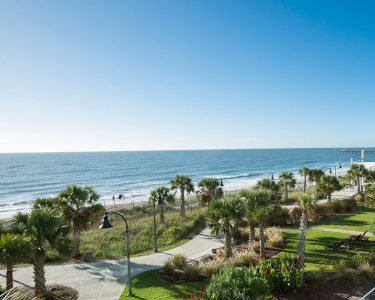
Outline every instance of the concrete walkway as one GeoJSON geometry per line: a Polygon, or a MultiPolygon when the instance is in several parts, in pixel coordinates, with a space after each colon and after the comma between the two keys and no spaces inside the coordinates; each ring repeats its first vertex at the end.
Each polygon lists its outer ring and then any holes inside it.
{"type": "MultiPolygon", "coordinates": [[[[316,230],[327,232],[331,232],[344,233],[354,235],[358,235],[363,234],[363,232],[357,231],[349,230],[334,228],[328,228],[316,227],[312,227],[309,229],[316,230]]],[[[374,235],[370,232],[367,232],[365,236],[372,236],[374,235]]]]}
{"type": "MultiPolygon", "coordinates": [[[[127,268],[125,259],[120,259],[91,263],[45,266],[46,274],[47,284],[57,283],[72,287],[78,290],[80,295],[80,299],[102,299],[111,300],[118,299],[127,281],[127,268]]],[[[211,249],[223,246],[224,236],[213,237],[209,234],[209,230],[205,229],[201,233],[185,244],[173,249],[167,251],[140,257],[131,258],[132,275],[135,275],[149,270],[161,268],[167,260],[176,254],[181,253],[185,255],[189,260],[194,260],[211,253],[211,249]]],[[[32,266],[24,268],[16,268],[14,275],[15,285],[25,285],[34,286],[32,266]]],[[[5,270],[1,270],[0,284],[5,284],[5,270]]]]}

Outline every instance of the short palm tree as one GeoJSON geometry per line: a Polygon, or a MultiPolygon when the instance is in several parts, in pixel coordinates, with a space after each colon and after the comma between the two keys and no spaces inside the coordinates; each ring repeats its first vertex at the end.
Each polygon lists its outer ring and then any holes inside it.
{"type": "Polygon", "coordinates": [[[315,202],[315,198],[313,195],[305,193],[299,198],[299,204],[301,211],[299,234],[299,236],[297,250],[297,257],[300,269],[301,269],[302,275],[304,271],[304,263],[305,247],[306,237],[307,225],[309,214],[309,213],[315,202]]]}
{"type": "Polygon", "coordinates": [[[223,197],[223,189],[222,189],[220,180],[215,178],[206,177],[201,179],[198,184],[198,191],[196,192],[201,201],[202,204],[209,204],[212,200],[217,199],[223,197]]]}
{"type": "Polygon", "coordinates": [[[375,207],[375,184],[370,184],[372,185],[367,186],[365,193],[365,205],[368,207],[375,207]]]}
{"type": "Polygon", "coordinates": [[[359,194],[362,190],[361,183],[362,178],[366,177],[366,176],[368,173],[368,171],[363,164],[352,164],[349,170],[348,171],[348,175],[350,178],[354,178],[357,184],[357,190],[359,194]]]}
{"type": "Polygon", "coordinates": [[[181,199],[180,214],[183,219],[185,216],[185,192],[188,194],[194,192],[194,186],[192,182],[191,178],[186,175],[176,175],[176,177],[175,178],[171,180],[170,185],[171,183],[171,189],[174,190],[179,190],[180,192],[180,201],[181,199]]]}
{"type": "Polygon", "coordinates": [[[16,233],[21,234],[30,240],[30,249],[29,254],[34,267],[34,271],[35,291],[36,295],[43,295],[46,291],[46,285],[44,265],[47,254],[47,247],[56,250],[61,254],[66,255],[70,253],[69,227],[65,222],[64,218],[58,211],[48,208],[35,208],[29,213],[19,213],[15,216],[13,226],[16,233]]]}
{"type": "Polygon", "coordinates": [[[316,187],[318,185],[320,178],[320,177],[324,175],[324,171],[316,168],[317,169],[310,169],[308,176],[308,180],[311,182],[315,183],[316,187]]]}
{"type": "Polygon", "coordinates": [[[0,262],[6,266],[6,290],[13,288],[13,268],[14,264],[21,262],[27,262],[29,257],[29,243],[28,239],[20,235],[9,233],[4,234],[0,235],[0,262]]]}
{"type": "Polygon", "coordinates": [[[232,244],[233,234],[243,219],[244,213],[243,202],[240,198],[236,196],[231,196],[233,197],[228,197],[214,200],[210,203],[207,214],[208,224],[213,234],[225,233],[225,253],[227,258],[232,257],[232,244]]]}
{"type": "Polygon", "coordinates": [[[80,241],[81,231],[86,230],[96,216],[97,217],[103,212],[103,207],[99,202],[99,196],[91,187],[87,186],[73,185],[74,186],[69,186],[64,190],[55,198],[37,199],[34,204],[34,207],[45,207],[54,208],[61,211],[66,221],[71,224],[73,234],[74,244],[73,255],[80,253],[80,241]]]}
{"type": "Polygon", "coordinates": [[[304,167],[299,170],[299,175],[303,177],[304,179],[303,190],[305,193],[307,186],[307,180],[310,170],[309,168],[305,167],[304,167]]]}
{"type": "Polygon", "coordinates": [[[259,252],[261,258],[264,258],[265,254],[265,238],[264,231],[266,223],[267,218],[269,214],[269,207],[265,206],[257,206],[255,210],[252,215],[255,220],[257,221],[259,228],[259,245],[260,249],[259,252]]]}
{"type": "Polygon", "coordinates": [[[175,200],[175,194],[171,192],[171,191],[168,187],[164,186],[159,186],[150,192],[149,203],[154,205],[160,203],[159,209],[160,213],[160,223],[164,224],[164,204],[167,203],[173,203],[175,200]]]}
{"type": "Polygon", "coordinates": [[[258,223],[258,221],[255,215],[256,212],[259,207],[266,207],[272,205],[274,201],[272,192],[268,190],[264,189],[244,189],[239,192],[239,196],[240,196],[244,203],[244,207],[246,211],[246,221],[248,225],[249,229],[249,245],[255,241],[255,228],[258,223]]]}
{"type": "Polygon", "coordinates": [[[296,181],[292,172],[284,171],[279,176],[279,182],[280,186],[282,186],[284,190],[284,200],[287,201],[288,199],[289,190],[295,187],[296,183],[296,181]]]}
{"type": "Polygon", "coordinates": [[[320,179],[319,183],[318,184],[318,190],[322,192],[326,195],[328,196],[328,201],[330,201],[333,192],[338,190],[342,187],[341,186],[338,180],[335,176],[325,175],[323,175],[320,179]]]}

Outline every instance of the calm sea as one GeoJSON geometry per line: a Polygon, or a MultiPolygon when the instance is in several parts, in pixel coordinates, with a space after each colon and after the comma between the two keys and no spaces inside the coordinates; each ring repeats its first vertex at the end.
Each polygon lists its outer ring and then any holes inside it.
{"type": "Polygon", "coordinates": [[[111,199],[112,195],[125,194],[125,201],[146,198],[149,191],[157,185],[166,184],[178,173],[188,174],[196,182],[204,176],[211,176],[224,179],[225,188],[229,190],[252,185],[260,178],[286,170],[295,172],[302,166],[328,168],[337,163],[348,165],[351,157],[358,160],[356,156],[341,154],[339,149],[263,149],[261,150],[215,150],[179,151],[121,152],[62,153],[0,154],[0,216],[8,215],[14,211],[28,209],[36,198],[54,195],[67,186],[73,184],[91,185],[101,196],[103,202],[111,199]]]}

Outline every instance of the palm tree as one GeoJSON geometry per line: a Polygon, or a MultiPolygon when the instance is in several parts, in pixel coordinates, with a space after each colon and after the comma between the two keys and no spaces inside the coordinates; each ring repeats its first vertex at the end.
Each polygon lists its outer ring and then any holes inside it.
{"type": "Polygon", "coordinates": [[[201,200],[201,203],[205,204],[209,204],[212,200],[220,198],[223,196],[223,190],[221,187],[221,183],[219,179],[207,177],[203,178],[199,181],[198,186],[199,190],[196,192],[198,196],[201,200]]]}
{"type": "Polygon", "coordinates": [[[159,186],[150,192],[149,202],[154,205],[161,202],[160,206],[160,223],[164,224],[164,205],[166,202],[169,203],[173,203],[175,200],[175,194],[170,192],[172,191],[167,187],[165,186],[159,186]]]}
{"type": "Polygon", "coordinates": [[[284,171],[279,176],[279,183],[284,189],[284,200],[287,201],[288,199],[289,188],[290,189],[291,189],[295,187],[296,181],[292,172],[284,171]]]}
{"type": "Polygon", "coordinates": [[[374,183],[375,181],[375,170],[368,170],[366,176],[366,181],[372,183],[374,183]]]}
{"type": "Polygon", "coordinates": [[[364,165],[362,164],[352,164],[349,170],[348,171],[348,175],[350,178],[354,178],[356,180],[358,193],[360,193],[362,190],[361,185],[361,181],[364,176],[365,178],[368,172],[364,165]]]}
{"type": "Polygon", "coordinates": [[[0,262],[6,266],[6,290],[13,288],[13,267],[15,263],[26,262],[29,255],[29,241],[23,236],[10,233],[0,235],[0,262]]]}
{"type": "Polygon", "coordinates": [[[46,285],[44,265],[47,254],[47,247],[51,249],[56,250],[63,255],[67,255],[70,251],[69,228],[63,217],[58,211],[48,208],[35,208],[29,213],[18,213],[14,219],[14,228],[15,232],[24,236],[30,240],[30,249],[29,253],[34,269],[35,291],[36,295],[43,295],[46,291],[46,285]]]}
{"type": "Polygon", "coordinates": [[[338,180],[335,176],[325,175],[323,175],[320,179],[320,180],[318,184],[318,190],[322,192],[326,195],[328,196],[328,201],[332,200],[331,199],[331,196],[333,192],[338,190],[342,187],[341,186],[338,180]]]}
{"type": "Polygon", "coordinates": [[[266,222],[269,212],[269,208],[266,206],[258,206],[254,212],[253,217],[257,222],[259,226],[259,243],[260,251],[259,253],[261,258],[264,258],[265,252],[265,246],[264,248],[265,243],[265,239],[264,230],[266,222]]]}
{"type": "Polygon", "coordinates": [[[367,186],[365,193],[365,205],[368,207],[375,207],[375,184],[370,184],[372,185],[367,186]]]}
{"type": "Polygon", "coordinates": [[[307,186],[307,178],[309,174],[310,170],[309,168],[305,167],[304,167],[299,170],[299,175],[302,176],[303,176],[304,180],[303,190],[305,193],[307,186]]]}
{"type": "Polygon", "coordinates": [[[239,197],[234,196],[230,197],[224,198],[214,200],[210,203],[207,214],[208,224],[213,234],[225,233],[225,242],[226,258],[232,257],[232,242],[233,234],[239,225],[242,221],[244,215],[243,202],[239,197]]]}
{"type": "Polygon", "coordinates": [[[305,247],[306,237],[307,225],[309,213],[315,202],[316,201],[314,196],[310,194],[304,193],[299,199],[299,205],[301,209],[300,225],[299,232],[299,237],[297,249],[297,258],[301,271],[302,275],[304,271],[304,263],[305,247]]]}
{"type": "Polygon", "coordinates": [[[194,186],[192,182],[191,178],[186,175],[176,175],[176,177],[170,182],[172,191],[173,190],[177,190],[177,188],[180,192],[181,202],[180,214],[183,219],[185,216],[185,192],[188,194],[194,192],[194,186]]]}
{"type": "Polygon", "coordinates": [[[314,182],[317,187],[317,185],[320,179],[320,177],[324,175],[324,171],[320,169],[310,169],[308,176],[308,178],[310,182],[314,182]]]}
{"type": "Polygon", "coordinates": [[[80,241],[81,231],[86,230],[93,219],[101,214],[103,210],[103,206],[98,202],[99,196],[91,187],[87,186],[73,185],[74,186],[69,186],[64,190],[55,198],[37,199],[34,204],[34,207],[46,207],[58,209],[62,212],[66,221],[71,224],[72,228],[74,243],[73,255],[80,253],[80,241]]]}

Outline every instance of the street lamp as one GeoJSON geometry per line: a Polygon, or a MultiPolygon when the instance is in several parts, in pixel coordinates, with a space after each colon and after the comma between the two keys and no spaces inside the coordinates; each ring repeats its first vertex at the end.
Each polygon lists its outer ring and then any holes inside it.
{"type": "MultiPolygon", "coordinates": [[[[153,206],[154,228],[154,252],[156,253],[158,252],[157,243],[157,235],[156,218],[156,202],[153,202],[153,206]]],[[[159,207],[159,205],[164,205],[164,201],[162,199],[160,195],[159,194],[158,199],[157,203],[159,207]]]]}
{"type": "MultiPolygon", "coordinates": [[[[335,177],[338,177],[338,170],[342,168],[342,166],[340,162],[338,165],[337,163],[334,167],[335,171],[335,177]]],[[[329,168],[329,174],[333,174],[332,169],[333,168],[329,168]]]]}
{"type": "Polygon", "coordinates": [[[108,229],[113,227],[114,226],[110,223],[108,215],[111,214],[117,215],[121,217],[124,221],[125,223],[125,232],[126,248],[127,256],[128,276],[128,296],[132,296],[131,272],[130,257],[130,253],[129,234],[129,230],[127,221],[125,217],[121,214],[117,212],[109,212],[105,211],[105,213],[103,217],[103,223],[98,227],[101,229],[108,229]]]}

